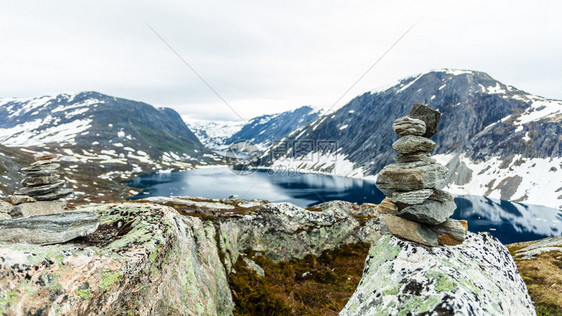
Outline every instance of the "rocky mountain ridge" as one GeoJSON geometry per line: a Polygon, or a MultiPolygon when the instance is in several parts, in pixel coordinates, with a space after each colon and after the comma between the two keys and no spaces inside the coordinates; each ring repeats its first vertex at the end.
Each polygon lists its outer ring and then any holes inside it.
{"type": "Polygon", "coordinates": [[[401,80],[398,84],[385,90],[368,92],[355,98],[338,110],[324,115],[317,120],[292,132],[263,156],[265,165],[283,170],[288,168],[360,177],[373,175],[393,159],[391,144],[396,140],[390,125],[397,118],[406,114],[410,106],[415,103],[422,103],[443,113],[438,132],[433,139],[437,144],[434,158],[450,168],[448,191],[458,194],[480,195],[554,207],[562,207],[562,184],[559,180],[562,176],[562,101],[535,96],[511,86],[499,82],[483,72],[445,69],[425,73],[401,80]],[[329,151],[320,146],[298,146],[311,140],[335,144],[329,151]],[[296,146],[300,147],[299,152],[290,151],[296,146]]]}
{"type": "Polygon", "coordinates": [[[61,145],[76,145],[93,147],[98,146],[104,149],[122,152],[122,148],[135,144],[137,150],[144,150],[148,156],[155,158],[167,152],[178,155],[191,154],[202,147],[198,139],[187,127],[177,112],[168,108],[157,109],[145,103],[118,98],[91,91],[74,94],[60,94],[54,97],[48,96],[26,99],[0,99],[0,142],[7,146],[41,146],[53,143],[61,145]]]}
{"type": "Polygon", "coordinates": [[[246,123],[242,121],[215,121],[193,120],[185,117],[184,120],[187,125],[194,133],[204,146],[210,149],[217,150],[223,150],[228,147],[226,140],[239,131],[246,123]]]}
{"type": "Polygon", "coordinates": [[[218,150],[224,150],[230,145],[240,141],[248,141],[254,144],[259,148],[263,150],[269,147],[293,130],[314,120],[320,116],[318,111],[309,106],[303,106],[296,109],[279,113],[259,116],[252,119],[246,122],[200,122],[187,120],[187,124],[196,134],[204,145],[211,149],[218,150]]]}

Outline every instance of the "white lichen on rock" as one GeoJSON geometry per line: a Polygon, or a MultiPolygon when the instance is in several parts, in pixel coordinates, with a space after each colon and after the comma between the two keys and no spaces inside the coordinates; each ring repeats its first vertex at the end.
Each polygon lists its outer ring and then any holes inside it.
{"type": "Polygon", "coordinates": [[[535,311],[526,287],[508,250],[496,239],[487,234],[477,234],[469,233],[464,243],[453,247],[445,246],[432,248],[399,239],[392,236],[385,236],[373,244],[366,261],[364,273],[359,285],[340,315],[442,315],[536,315],[535,311]]]}

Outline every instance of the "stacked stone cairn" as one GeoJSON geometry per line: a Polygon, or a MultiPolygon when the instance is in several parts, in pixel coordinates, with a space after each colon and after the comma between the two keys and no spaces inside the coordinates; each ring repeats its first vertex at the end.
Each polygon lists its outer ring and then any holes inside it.
{"type": "Polygon", "coordinates": [[[409,114],[394,121],[393,129],[401,137],[391,145],[400,155],[395,158],[395,163],[385,166],[378,175],[376,185],[387,196],[376,209],[383,215],[382,231],[401,238],[429,246],[448,245],[457,245],[464,241],[467,231],[467,222],[455,220],[450,218],[456,208],[452,195],[442,190],[447,184],[448,169],[437,163],[428,153],[435,148],[436,143],[430,139],[436,132],[441,113],[422,104],[414,104],[409,114]]]}
{"type": "Polygon", "coordinates": [[[21,169],[25,176],[21,183],[24,186],[0,204],[0,209],[6,210],[0,218],[0,242],[21,242],[37,244],[50,244],[63,242],[89,234],[96,230],[99,224],[98,215],[92,212],[74,212],[70,210],[65,210],[66,202],[60,199],[67,197],[73,193],[72,189],[64,188],[65,181],[60,179],[59,169],[60,165],[54,161],[58,157],[54,154],[42,154],[35,157],[35,162],[29,167],[21,169]]]}
{"type": "Polygon", "coordinates": [[[29,167],[21,169],[26,176],[21,183],[25,187],[15,192],[16,195],[24,195],[29,196],[38,201],[51,201],[66,197],[73,193],[72,189],[63,188],[65,181],[60,179],[60,175],[58,169],[61,166],[55,162],[57,157],[56,154],[43,154],[35,157],[35,162],[29,167]]]}

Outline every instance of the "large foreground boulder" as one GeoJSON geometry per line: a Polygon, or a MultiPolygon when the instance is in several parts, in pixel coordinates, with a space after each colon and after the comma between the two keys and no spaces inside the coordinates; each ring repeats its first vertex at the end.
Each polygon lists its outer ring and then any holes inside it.
{"type": "Polygon", "coordinates": [[[496,239],[487,234],[477,234],[469,233],[463,244],[457,246],[427,247],[391,236],[385,236],[372,245],[366,262],[362,280],[340,315],[500,315],[537,315],[526,287],[508,250],[496,239]]]}
{"type": "Polygon", "coordinates": [[[233,304],[224,267],[221,263],[215,241],[215,230],[210,222],[204,222],[194,217],[183,217],[169,207],[152,204],[128,204],[108,205],[94,210],[100,215],[100,227],[94,234],[69,243],[46,246],[0,243],[0,314],[19,315],[172,315],[199,315],[232,314],[233,304]]]}

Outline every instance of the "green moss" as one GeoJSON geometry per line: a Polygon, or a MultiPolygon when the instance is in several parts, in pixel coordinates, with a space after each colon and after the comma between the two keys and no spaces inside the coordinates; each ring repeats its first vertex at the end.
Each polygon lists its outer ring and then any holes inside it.
{"type": "Polygon", "coordinates": [[[536,302],[535,304],[535,308],[538,316],[554,316],[552,315],[561,316],[562,314],[562,309],[561,307],[554,304],[545,303],[541,302],[536,302]]]}
{"type": "Polygon", "coordinates": [[[110,225],[115,223],[123,219],[123,216],[121,214],[117,214],[107,215],[103,214],[105,215],[100,216],[99,221],[100,219],[100,225],[110,225]]]}
{"type": "Polygon", "coordinates": [[[154,265],[156,263],[156,259],[158,256],[159,251],[158,251],[160,247],[158,246],[157,246],[150,252],[149,257],[150,262],[154,265]]]}
{"type": "Polygon", "coordinates": [[[78,290],[75,291],[75,294],[84,300],[88,300],[91,299],[92,295],[91,291],[88,287],[88,289],[78,290]]]}
{"type": "Polygon", "coordinates": [[[400,289],[403,286],[400,284],[391,289],[384,290],[383,293],[385,295],[397,295],[399,293],[400,289]]]}
{"type": "Polygon", "coordinates": [[[397,314],[401,316],[416,314],[420,314],[431,310],[441,302],[440,296],[421,297],[417,296],[409,296],[403,305],[405,307],[397,314]]]}
{"type": "Polygon", "coordinates": [[[19,297],[19,292],[15,289],[5,294],[1,293],[0,294],[0,311],[2,314],[6,314],[6,311],[9,306],[14,306],[17,301],[19,297]]]}
{"type": "Polygon", "coordinates": [[[401,247],[391,245],[390,242],[391,239],[390,236],[383,236],[380,240],[376,242],[375,246],[370,248],[369,255],[372,257],[370,262],[369,269],[372,269],[374,271],[378,270],[381,265],[396,258],[401,250],[401,247]]]}
{"type": "Polygon", "coordinates": [[[425,276],[429,279],[434,279],[436,284],[435,287],[436,291],[440,293],[445,292],[451,291],[457,288],[458,286],[456,281],[454,280],[449,276],[437,271],[431,270],[429,270],[426,274],[425,276]]]}
{"type": "Polygon", "coordinates": [[[115,272],[108,269],[106,269],[101,271],[98,273],[102,276],[102,280],[101,280],[98,285],[100,289],[106,290],[110,288],[113,284],[120,281],[123,277],[123,275],[121,271],[117,271],[115,272]]]}
{"type": "Polygon", "coordinates": [[[61,291],[63,290],[63,286],[59,283],[55,283],[48,287],[52,290],[55,291],[61,291]]]}

